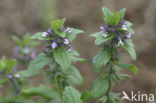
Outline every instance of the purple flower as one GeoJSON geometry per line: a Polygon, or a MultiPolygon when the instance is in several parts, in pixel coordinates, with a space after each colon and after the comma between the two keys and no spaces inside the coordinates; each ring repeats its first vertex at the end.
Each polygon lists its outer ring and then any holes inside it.
{"type": "Polygon", "coordinates": [[[103,33],[102,36],[106,38],[108,35],[105,33],[103,33]]]}
{"type": "Polygon", "coordinates": [[[32,50],[31,57],[33,60],[36,56],[36,54],[35,49],[33,52],[32,50]]]}
{"type": "Polygon", "coordinates": [[[131,38],[131,33],[127,33],[127,38],[131,38]]]}
{"type": "Polygon", "coordinates": [[[48,33],[47,32],[43,32],[42,35],[42,37],[44,37],[48,36],[48,33]]]}
{"type": "Polygon", "coordinates": [[[69,43],[68,39],[64,39],[63,43],[64,41],[64,44],[69,44],[69,43]]]}
{"type": "Polygon", "coordinates": [[[20,77],[20,74],[15,74],[15,77],[18,78],[20,77]]]}
{"type": "Polygon", "coordinates": [[[105,28],[101,26],[100,28],[102,32],[106,32],[106,29],[105,28]]]}
{"type": "Polygon", "coordinates": [[[9,73],[8,78],[10,78],[11,80],[12,76],[11,73],[10,75],[9,73]]]}
{"type": "Polygon", "coordinates": [[[15,47],[14,50],[15,53],[18,53],[19,51],[19,47],[15,47]]]}
{"type": "Polygon", "coordinates": [[[52,29],[48,29],[47,33],[52,34],[53,34],[53,30],[52,29]]]}
{"type": "Polygon", "coordinates": [[[69,27],[67,28],[66,29],[65,31],[68,33],[71,33],[71,31],[69,27]]]}
{"type": "Polygon", "coordinates": [[[55,42],[54,41],[51,45],[51,46],[54,50],[57,46],[57,43],[55,42]]]}
{"type": "Polygon", "coordinates": [[[121,39],[119,38],[118,46],[120,46],[121,43],[122,47],[124,45],[121,39]]]}
{"type": "Polygon", "coordinates": [[[126,25],[122,25],[122,29],[124,30],[128,30],[127,29],[126,25]]]}

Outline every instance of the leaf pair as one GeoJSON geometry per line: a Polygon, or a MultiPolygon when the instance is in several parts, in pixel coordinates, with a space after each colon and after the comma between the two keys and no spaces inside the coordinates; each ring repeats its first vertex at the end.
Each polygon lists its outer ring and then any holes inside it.
{"type": "Polygon", "coordinates": [[[126,9],[124,8],[116,12],[117,11],[113,11],[113,12],[108,8],[105,7],[103,8],[102,9],[104,16],[104,22],[105,20],[106,24],[111,25],[119,25],[117,24],[123,20],[126,9]]]}

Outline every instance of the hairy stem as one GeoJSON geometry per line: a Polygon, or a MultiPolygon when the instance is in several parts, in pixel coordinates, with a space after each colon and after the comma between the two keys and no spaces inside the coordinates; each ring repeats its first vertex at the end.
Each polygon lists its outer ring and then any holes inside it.
{"type": "Polygon", "coordinates": [[[61,103],[62,103],[63,95],[62,90],[61,81],[58,77],[57,80],[57,85],[60,97],[61,103]]]}

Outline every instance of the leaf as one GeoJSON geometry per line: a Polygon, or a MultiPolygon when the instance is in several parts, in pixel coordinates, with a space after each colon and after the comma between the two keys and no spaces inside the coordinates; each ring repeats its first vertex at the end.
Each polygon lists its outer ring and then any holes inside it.
{"type": "Polygon", "coordinates": [[[91,97],[92,99],[92,93],[90,91],[86,90],[82,92],[81,99],[86,103],[91,97]]]}
{"type": "Polygon", "coordinates": [[[127,8],[123,8],[118,11],[119,15],[119,19],[121,22],[124,18],[125,13],[126,9],[127,8]]]}
{"type": "Polygon", "coordinates": [[[135,34],[134,30],[130,27],[133,25],[131,22],[127,21],[126,22],[127,31],[132,34],[135,34]]]}
{"type": "Polygon", "coordinates": [[[61,32],[63,33],[59,33],[59,37],[60,36],[64,38],[66,35],[67,34],[66,31],[61,32]]]}
{"type": "Polygon", "coordinates": [[[107,96],[102,96],[104,97],[101,97],[97,103],[106,103],[107,99],[107,96]]]}
{"type": "Polygon", "coordinates": [[[83,103],[81,99],[81,95],[77,90],[70,86],[69,86],[67,87],[66,87],[63,93],[63,103],[83,103]]]}
{"type": "Polygon", "coordinates": [[[100,72],[100,70],[101,66],[102,66],[108,63],[108,62],[111,58],[111,55],[110,50],[109,50],[106,48],[103,49],[95,56],[93,61],[94,67],[94,71],[98,73],[100,72]]]}
{"type": "MultiPolygon", "coordinates": [[[[65,21],[64,17],[63,19],[54,21],[51,22],[51,26],[54,31],[55,34],[58,35],[59,35],[63,25],[65,21]]],[[[60,36],[61,36],[61,35],[60,34],[60,36]]]]}
{"type": "Polygon", "coordinates": [[[134,44],[133,44],[131,39],[127,39],[124,44],[123,48],[128,51],[128,52],[133,60],[136,60],[136,54],[134,48],[134,44]]]}
{"type": "Polygon", "coordinates": [[[135,74],[139,73],[138,72],[138,70],[136,66],[132,64],[118,64],[116,65],[122,68],[126,68],[135,74]]]}
{"type": "Polygon", "coordinates": [[[42,36],[43,32],[39,32],[34,34],[31,36],[31,40],[32,39],[45,40],[46,40],[48,39],[42,36]]]}
{"type": "Polygon", "coordinates": [[[25,46],[29,46],[30,42],[30,35],[28,34],[24,36],[23,41],[23,45],[25,46]]]}
{"type": "Polygon", "coordinates": [[[93,84],[92,93],[94,98],[97,98],[105,94],[108,90],[109,86],[109,82],[108,78],[107,78],[103,76],[100,77],[96,80],[95,81],[93,84]]]}
{"type": "Polygon", "coordinates": [[[7,65],[6,66],[7,60],[5,56],[3,56],[0,61],[0,69],[3,70],[5,69],[7,65]]]}
{"type": "Polygon", "coordinates": [[[71,57],[69,53],[65,48],[61,47],[60,48],[56,48],[54,51],[54,56],[57,63],[61,65],[59,66],[61,66],[63,70],[65,70],[69,68],[71,64],[71,57]]]}
{"type": "Polygon", "coordinates": [[[113,37],[114,39],[114,35],[111,35],[105,38],[101,35],[98,35],[95,41],[96,46],[97,45],[101,45],[99,44],[104,43],[112,39],[113,37]]]}
{"type": "Polygon", "coordinates": [[[40,71],[43,67],[51,62],[51,57],[49,57],[45,54],[44,53],[40,53],[36,58],[29,63],[28,70],[27,71],[19,72],[21,75],[21,76],[26,77],[32,76],[37,74],[41,72],[40,71]]]}
{"type": "Polygon", "coordinates": [[[120,94],[116,93],[111,93],[109,94],[108,103],[115,103],[119,102],[120,97],[119,99],[120,94]]]}
{"type": "Polygon", "coordinates": [[[71,69],[69,69],[67,73],[68,73],[68,80],[72,83],[80,85],[83,83],[83,79],[80,73],[76,68],[72,66],[71,69]]]}
{"type": "Polygon", "coordinates": [[[12,38],[17,44],[19,47],[22,43],[21,40],[16,36],[12,36],[12,38]]]}
{"type": "Polygon", "coordinates": [[[72,56],[72,61],[75,62],[79,61],[83,63],[86,63],[88,61],[86,59],[77,57],[76,56],[72,56]]]}
{"type": "Polygon", "coordinates": [[[4,85],[7,81],[8,82],[9,79],[7,78],[2,78],[4,79],[0,79],[0,85],[4,85]]]}
{"type": "Polygon", "coordinates": [[[71,42],[76,38],[77,34],[83,33],[84,31],[72,28],[70,28],[71,33],[67,34],[67,38],[69,41],[70,42],[71,42]]]}
{"type": "Polygon", "coordinates": [[[108,8],[105,7],[103,8],[102,9],[104,17],[104,21],[108,24],[111,24],[111,19],[110,18],[113,14],[111,10],[108,8]]]}
{"type": "Polygon", "coordinates": [[[7,63],[7,68],[6,73],[9,73],[14,66],[15,68],[16,62],[16,60],[8,60],[7,63]]]}
{"type": "Polygon", "coordinates": [[[33,87],[22,89],[22,91],[21,92],[25,95],[31,97],[29,96],[33,96],[38,95],[47,99],[51,99],[55,97],[57,97],[58,93],[57,95],[57,92],[52,89],[48,88],[44,86],[41,86],[37,87],[33,87]]]}

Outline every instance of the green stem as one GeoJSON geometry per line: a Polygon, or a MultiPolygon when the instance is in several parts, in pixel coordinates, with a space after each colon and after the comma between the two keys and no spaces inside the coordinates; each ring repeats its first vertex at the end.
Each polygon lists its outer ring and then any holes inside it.
{"type": "Polygon", "coordinates": [[[63,103],[63,96],[62,89],[61,82],[59,78],[57,78],[57,85],[60,97],[61,103],[63,103]]]}

